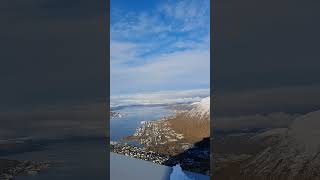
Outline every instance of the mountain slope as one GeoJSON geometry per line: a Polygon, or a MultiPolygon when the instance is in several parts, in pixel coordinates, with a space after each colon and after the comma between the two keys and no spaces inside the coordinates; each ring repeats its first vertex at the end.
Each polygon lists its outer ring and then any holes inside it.
{"type": "Polygon", "coordinates": [[[282,135],[280,142],[267,148],[262,152],[257,155],[244,165],[242,172],[249,179],[266,179],[289,180],[320,180],[320,130],[320,111],[316,111],[297,118],[290,127],[287,132],[282,135]]]}
{"type": "Polygon", "coordinates": [[[191,105],[193,108],[186,114],[189,116],[193,118],[204,119],[209,119],[210,115],[210,95],[209,97],[203,98],[201,101],[193,103],[191,105]]]}
{"type": "Polygon", "coordinates": [[[175,153],[182,150],[194,143],[202,140],[202,139],[210,136],[210,123],[209,119],[210,103],[210,97],[207,97],[196,103],[190,105],[192,108],[188,111],[181,111],[172,116],[166,117],[156,121],[150,121],[144,122],[140,128],[138,128],[132,138],[134,139],[138,139],[141,144],[145,144],[147,146],[155,147],[158,145],[163,147],[168,144],[172,145],[172,143],[176,144],[180,144],[178,150],[171,147],[172,151],[166,150],[169,152],[175,153]]]}
{"type": "Polygon", "coordinates": [[[173,130],[181,134],[183,134],[186,139],[190,140],[190,142],[196,142],[202,140],[202,138],[209,137],[210,135],[210,97],[207,97],[196,103],[191,103],[191,108],[189,111],[185,111],[180,113],[178,113],[173,117],[169,118],[168,122],[173,130]]]}

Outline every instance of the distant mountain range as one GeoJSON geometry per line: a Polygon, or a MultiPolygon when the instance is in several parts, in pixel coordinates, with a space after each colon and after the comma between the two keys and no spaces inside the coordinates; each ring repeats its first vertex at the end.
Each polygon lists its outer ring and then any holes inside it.
{"type": "Polygon", "coordinates": [[[134,96],[115,97],[111,98],[110,106],[111,110],[116,110],[128,107],[143,106],[171,106],[183,104],[189,104],[200,101],[202,99],[208,95],[203,95],[209,93],[201,93],[197,95],[186,93],[180,92],[183,94],[179,95],[171,94],[163,95],[155,93],[156,94],[151,94],[141,95],[141,94],[134,96]]]}

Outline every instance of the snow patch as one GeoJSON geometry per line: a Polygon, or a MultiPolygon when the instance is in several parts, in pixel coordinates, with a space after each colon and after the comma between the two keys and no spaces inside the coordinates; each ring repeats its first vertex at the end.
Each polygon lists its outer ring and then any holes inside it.
{"type": "Polygon", "coordinates": [[[171,174],[170,175],[170,180],[194,180],[192,177],[192,179],[187,176],[182,170],[182,169],[179,164],[177,165],[172,167],[173,170],[171,174]]]}
{"type": "Polygon", "coordinates": [[[210,96],[207,97],[200,100],[202,101],[197,102],[190,104],[194,107],[190,110],[189,114],[191,117],[208,118],[210,117],[210,96]]]}
{"type": "Polygon", "coordinates": [[[308,154],[313,154],[319,152],[320,152],[320,130],[319,132],[320,126],[320,111],[316,111],[307,114],[298,118],[294,120],[293,124],[290,127],[289,135],[295,139],[298,143],[304,146],[305,150],[308,154]]]}

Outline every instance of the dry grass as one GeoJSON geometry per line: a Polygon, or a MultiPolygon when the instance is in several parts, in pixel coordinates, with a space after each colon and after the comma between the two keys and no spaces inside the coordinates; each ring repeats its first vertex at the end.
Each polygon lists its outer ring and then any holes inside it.
{"type": "Polygon", "coordinates": [[[201,140],[206,137],[210,137],[210,121],[209,121],[205,119],[197,119],[191,118],[187,116],[183,113],[179,114],[178,114],[173,118],[171,118],[168,120],[171,127],[174,130],[178,133],[180,133],[184,135],[186,141],[188,141],[191,143],[197,142],[201,140]]]}

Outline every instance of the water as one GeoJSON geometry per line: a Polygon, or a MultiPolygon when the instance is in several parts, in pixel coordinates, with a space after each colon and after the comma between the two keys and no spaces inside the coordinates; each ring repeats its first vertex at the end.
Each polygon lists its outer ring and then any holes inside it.
{"type": "Polygon", "coordinates": [[[134,134],[137,128],[141,126],[141,122],[144,121],[157,120],[161,118],[162,117],[170,115],[173,111],[167,108],[169,107],[163,106],[133,106],[131,107],[126,107],[116,111],[118,112],[126,114],[122,117],[117,117],[110,120],[110,137],[112,141],[117,141],[124,137],[126,137],[134,134]]]}
{"type": "Polygon", "coordinates": [[[86,140],[84,141],[66,141],[54,143],[47,145],[43,150],[39,151],[26,152],[12,155],[8,155],[2,158],[21,160],[50,161],[52,166],[36,175],[28,175],[18,176],[15,180],[68,180],[72,179],[83,180],[93,179],[98,180],[103,180],[108,179],[107,171],[108,169],[108,163],[109,159],[107,159],[107,150],[105,140],[86,140]]]}
{"type": "MultiPolygon", "coordinates": [[[[91,179],[98,180],[101,180],[109,179],[108,172],[109,169],[108,164],[109,160],[107,157],[108,151],[106,146],[107,140],[62,140],[54,143],[49,142],[41,149],[29,152],[24,152],[3,156],[1,158],[20,160],[43,161],[48,161],[52,162],[50,167],[36,175],[28,175],[18,176],[16,180],[70,180],[70,179],[85,180],[91,179]]],[[[171,113],[171,110],[164,106],[148,107],[134,107],[127,107],[116,111],[127,114],[120,118],[115,118],[110,121],[110,126],[111,140],[115,141],[127,136],[132,135],[141,124],[142,121],[156,120],[171,113]]]]}

